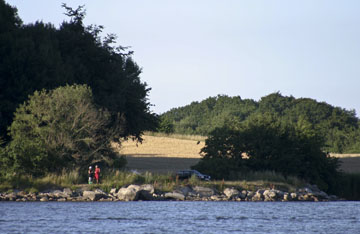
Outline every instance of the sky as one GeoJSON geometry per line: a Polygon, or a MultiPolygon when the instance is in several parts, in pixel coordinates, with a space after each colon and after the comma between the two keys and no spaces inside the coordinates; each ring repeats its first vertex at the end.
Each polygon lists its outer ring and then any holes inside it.
{"type": "Polygon", "coordinates": [[[25,24],[32,23],[38,20],[58,26],[65,20],[69,20],[60,4],[64,3],[74,8],[80,5],[85,5],[86,11],[85,25],[95,24],[105,26],[104,33],[116,33],[118,45],[129,46],[134,52],[133,59],[142,69],[141,80],[147,83],[151,90],[148,98],[152,105],[151,110],[159,115],[173,108],[187,105],[194,101],[201,101],[209,97],[218,95],[239,96],[243,99],[253,99],[257,101],[262,97],[274,92],[279,92],[285,96],[303,97],[310,98],[349,110],[355,110],[359,118],[360,112],[360,0],[294,0],[290,1],[286,0],[180,0],[176,1],[158,0],[40,0],[4,0],[9,4],[17,7],[19,16],[25,24]]]}

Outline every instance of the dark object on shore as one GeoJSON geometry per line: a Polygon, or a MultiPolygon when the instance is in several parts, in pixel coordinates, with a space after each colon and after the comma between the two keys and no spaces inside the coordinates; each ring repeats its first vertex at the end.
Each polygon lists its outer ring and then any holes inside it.
{"type": "Polygon", "coordinates": [[[176,174],[176,176],[180,179],[188,179],[194,175],[198,177],[200,180],[204,180],[208,181],[212,178],[208,175],[205,175],[196,170],[184,170],[182,171],[178,171],[176,174]]]}

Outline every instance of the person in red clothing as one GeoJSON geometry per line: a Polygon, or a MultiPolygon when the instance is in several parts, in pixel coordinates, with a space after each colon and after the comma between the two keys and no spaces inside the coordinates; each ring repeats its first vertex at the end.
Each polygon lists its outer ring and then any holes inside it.
{"type": "Polygon", "coordinates": [[[95,177],[97,185],[99,182],[100,173],[100,169],[97,164],[95,167],[95,177]]]}

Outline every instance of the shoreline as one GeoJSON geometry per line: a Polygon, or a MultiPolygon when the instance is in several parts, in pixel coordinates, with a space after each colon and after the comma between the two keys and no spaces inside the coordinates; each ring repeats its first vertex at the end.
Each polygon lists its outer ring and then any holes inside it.
{"type": "Polygon", "coordinates": [[[65,188],[61,190],[51,190],[40,192],[33,192],[17,191],[6,193],[0,193],[0,201],[27,202],[85,202],[106,201],[110,202],[125,201],[224,201],[247,202],[283,202],[300,201],[315,202],[338,201],[345,201],[334,195],[329,195],[317,188],[317,186],[311,185],[298,189],[294,192],[283,191],[276,189],[259,189],[255,191],[237,189],[233,187],[226,188],[222,191],[213,188],[198,186],[179,186],[172,191],[168,192],[155,190],[153,185],[149,184],[138,185],[132,184],[119,189],[113,188],[107,193],[100,189],[91,190],[87,188],[80,188],[73,190],[69,188],[65,188]]]}

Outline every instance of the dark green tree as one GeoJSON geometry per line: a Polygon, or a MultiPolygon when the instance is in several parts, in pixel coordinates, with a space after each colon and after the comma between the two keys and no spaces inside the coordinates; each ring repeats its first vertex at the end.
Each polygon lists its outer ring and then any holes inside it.
{"type": "MultiPolygon", "coordinates": [[[[223,175],[220,175],[225,177],[229,176],[229,170],[233,171],[237,170],[270,171],[275,171],[287,176],[296,176],[309,182],[317,184],[324,189],[331,190],[336,183],[338,176],[337,170],[339,166],[337,159],[331,157],[322,151],[323,139],[319,136],[313,130],[308,128],[308,123],[304,122],[299,124],[297,128],[278,121],[278,116],[267,113],[252,117],[242,124],[236,129],[220,128],[212,132],[206,142],[206,144],[202,151],[205,155],[196,168],[207,165],[217,166],[210,163],[222,161],[222,165],[227,164],[232,166],[228,168],[224,167],[223,175]],[[245,160],[244,156],[248,156],[245,160]]],[[[211,175],[211,171],[205,171],[211,175]]],[[[218,172],[216,177],[220,178],[218,172]]]]}
{"type": "Polygon", "coordinates": [[[9,169],[16,173],[24,173],[34,175],[41,175],[47,172],[53,172],[60,171],[64,168],[68,169],[77,168],[84,168],[93,163],[104,163],[109,166],[113,166],[114,162],[118,157],[112,150],[110,144],[110,140],[114,134],[122,131],[122,129],[115,129],[110,124],[110,116],[109,112],[96,106],[93,100],[93,96],[90,88],[85,85],[73,85],[58,88],[50,91],[44,90],[40,92],[36,91],[29,99],[16,110],[14,120],[10,128],[10,135],[12,139],[7,148],[7,157],[6,161],[9,169]]]}
{"type": "Polygon", "coordinates": [[[95,103],[109,111],[111,124],[115,126],[121,122],[124,130],[116,136],[114,140],[124,137],[133,137],[140,140],[143,130],[152,130],[156,128],[157,118],[150,110],[150,104],[147,97],[150,90],[145,83],[140,80],[141,70],[131,57],[132,52],[121,46],[116,46],[116,35],[110,34],[103,39],[99,36],[104,27],[94,25],[86,26],[82,23],[86,13],[82,6],[76,9],[63,5],[70,20],[62,23],[59,29],[50,24],[40,22],[24,25],[16,14],[16,9],[11,7],[2,0],[0,0],[0,59],[0,129],[2,137],[6,137],[6,129],[11,123],[13,119],[13,114],[18,106],[37,90],[45,89],[49,90],[68,84],[86,84],[90,86],[93,92],[95,103]],[[123,124],[123,119],[127,121],[123,124]]]}

